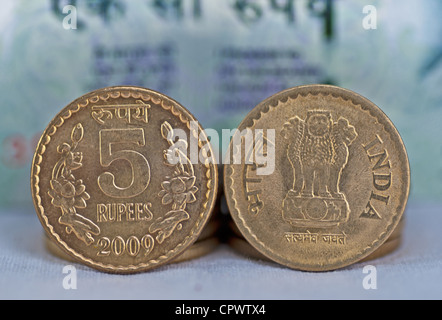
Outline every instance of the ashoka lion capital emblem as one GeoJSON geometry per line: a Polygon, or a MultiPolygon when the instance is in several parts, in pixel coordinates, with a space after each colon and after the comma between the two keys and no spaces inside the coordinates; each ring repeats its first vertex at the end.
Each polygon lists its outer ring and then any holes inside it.
{"type": "Polygon", "coordinates": [[[287,156],[293,168],[293,186],[287,193],[283,202],[282,216],[284,220],[295,226],[328,227],[347,221],[350,211],[349,206],[344,194],[339,190],[339,183],[342,171],[347,164],[349,152],[348,148],[357,136],[355,129],[345,118],[340,117],[337,122],[334,122],[329,111],[315,110],[307,112],[307,118],[303,120],[296,116],[289,119],[283,126],[281,133],[288,144],[287,149],[287,156]]]}

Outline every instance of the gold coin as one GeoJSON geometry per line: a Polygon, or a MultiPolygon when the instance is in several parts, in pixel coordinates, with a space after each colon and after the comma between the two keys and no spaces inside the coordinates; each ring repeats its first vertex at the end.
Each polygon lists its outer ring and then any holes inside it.
{"type": "Polygon", "coordinates": [[[405,216],[403,215],[399,222],[397,226],[393,231],[387,240],[387,241],[390,240],[394,239],[399,238],[401,237],[405,226],[405,216]]]}
{"type": "Polygon", "coordinates": [[[236,237],[243,238],[243,236],[236,225],[233,220],[231,220],[228,222],[229,230],[231,231],[232,235],[236,237]]]}
{"type": "Polygon", "coordinates": [[[204,240],[208,238],[215,237],[220,227],[220,221],[214,220],[213,221],[209,221],[204,228],[201,233],[197,240],[198,241],[204,240]]]}
{"type": "Polygon", "coordinates": [[[71,262],[79,262],[75,259],[70,255],[69,255],[63,250],[53,241],[45,234],[44,239],[45,246],[48,252],[50,252],[52,255],[64,260],[71,262]]]}
{"type": "Polygon", "coordinates": [[[206,255],[214,251],[218,247],[219,243],[219,239],[215,237],[211,237],[200,241],[195,242],[190,248],[185,251],[178,257],[171,261],[171,263],[178,263],[195,259],[206,255]]]}
{"type": "Polygon", "coordinates": [[[228,243],[234,250],[243,255],[254,259],[260,260],[271,261],[270,259],[263,255],[248,243],[244,238],[235,236],[233,236],[229,238],[228,243]]]}
{"type": "Polygon", "coordinates": [[[402,240],[402,236],[400,236],[393,239],[389,239],[385,242],[375,251],[365,258],[358,262],[364,262],[380,258],[385,256],[389,254],[398,249],[401,244],[402,240]]]}
{"type": "Polygon", "coordinates": [[[230,146],[230,156],[224,170],[224,189],[230,213],[242,235],[258,251],[270,259],[291,268],[310,271],[324,271],[345,267],[367,257],[382,245],[396,228],[403,214],[409,194],[410,172],[406,150],[399,134],[390,120],[378,107],[365,98],[349,90],[327,85],[309,85],[289,89],[276,94],[262,102],[249,113],[239,126],[237,134],[233,136],[230,146]]]}
{"type": "Polygon", "coordinates": [[[217,167],[212,159],[213,153],[206,135],[191,113],[177,102],[163,94],[147,89],[127,86],[105,88],[87,94],[77,99],[64,108],[50,123],[42,135],[33,159],[31,178],[32,194],[38,217],[49,236],[59,247],[76,260],[99,270],[118,273],[131,273],[149,270],[174,259],[196,241],[208,221],[215,202],[218,184],[217,167]]]}

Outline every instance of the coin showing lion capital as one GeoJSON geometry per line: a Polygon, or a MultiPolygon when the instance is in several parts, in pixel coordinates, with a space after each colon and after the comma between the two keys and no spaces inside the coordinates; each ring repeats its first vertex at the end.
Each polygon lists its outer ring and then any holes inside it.
{"type": "Polygon", "coordinates": [[[405,208],[409,192],[410,172],[407,154],[399,133],[385,114],[369,100],[349,90],[329,85],[307,85],[293,88],[280,92],[263,101],[250,112],[238,127],[238,132],[259,132],[263,137],[263,142],[252,144],[243,136],[232,139],[229,151],[240,163],[227,159],[224,171],[224,185],[227,202],[233,219],[245,239],[263,255],[283,265],[296,269],[311,271],[324,271],[345,267],[368,256],[383,244],[399,223],[405,208]],[[273,157],[275,169],[266,175],[260,174],[257,169],[267,165],[260,162],[255,149],[260,149],[268,158],[273,157]],[[255,153],[255,162],[249,159],[255,153]]]}

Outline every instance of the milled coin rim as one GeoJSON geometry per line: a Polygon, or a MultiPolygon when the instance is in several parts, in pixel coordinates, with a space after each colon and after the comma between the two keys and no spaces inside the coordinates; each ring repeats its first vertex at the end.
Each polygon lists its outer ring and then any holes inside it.
{"type": "MultiPolygon", "coordinates": [[[[391,221],[383,232],[368,246],[364,248],[351,259],[331,264],[306,264],[295,262],[267,247],[265,245],[245,222],[235,199],[235,190],[233,176],[235,165],[224,164],[224,190],[231,217],[244,237],[252,246],[269,259],[291,268],[306,271],[329,271],[345,267],[360,261],[368,256],[383,244],[389,237],[398,224],[405,210],[409,195],[411,175],[409,161],[405,145],[398,131],[392,122],[384,112],[370,100],[359,94],[348,89],[330,85],[318,84],[313,84],[294,87],[278,92],[259,103],[256,107],[251,110],[239,125],[237,129],[240,131],[247,127],[251,127],[260,119],[262,115],[267,113],[271,110],[277,108],[281,102],[285,102],[289,99],[295,99],[299,96],[305,97],[309,95],[316,96],[320,95],[325,96],[331,96],[335,98],[340,98],[345,101],[349,101],[355,106],[368,113],[375,118],[389,136],[399,152],[398,158],[403,160],[401,163],[401,171],[404,183],[400,193],[399,202],[391,221]]],[[[229,150],[232,150],[232,140],[229,145],[229,150]]]]}
{"type": "MultiPolygon", "coordinates": [[[[39,183],[40,164],[47,145],[51,142],[51,138],[57,131],[72,115],[88,106],[97,102],[119,97],[141,99],[146,102],[150,100],[175,116],[190,129],[190,122],[197,120],[188,110],[175,100],[166,95],[151,89],[134,86],[111,86],[92,91],[74,100],[66,106],[51,120],[41,136],[35,151],[31,168],[31,192],[35,209],[38,217],[43,227],[51,239],[63,250],[78,261],[98,270],[114,273],[135,273],[149,270],[164,264],[178,256],[196,241],[210,217],[214,206],[218,189],[218,172],[217,165],[207,160],[203,165],[206,169],[205,175],[207,191],[202,204],[203,209],[199,214],[199,218],[189,233],[180,243],[163,255],[145,262],[129,266],[108,264],[95,261],[74,250],[54,231],[54,227],[50,225],[41,202],[39,183]]],[[[200,132],[205,138],[209,147],[208,155],[213,155],[213,150],[202,126],[198,123],[200,132]]],[[[200,138],[196,136],[200,149],[202,145],[200,138]]]]}

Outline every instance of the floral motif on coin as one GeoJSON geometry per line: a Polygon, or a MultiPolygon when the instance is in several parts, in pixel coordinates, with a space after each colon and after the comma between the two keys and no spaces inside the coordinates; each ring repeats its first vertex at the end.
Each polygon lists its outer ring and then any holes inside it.
{"type": "Polygon", "coordinates": [[[176,230],[182,230],[182,222],[189,219],[190,217],[186,210],[186,204],[196,202],[195,193],[199,190],[195,185],[196,178],[194,174],[194,169],[189,158],[183,152],[178,146],[184,146],[187,150],[187,143],[185,140],[173,141],[174,132],[172,127],[166,120],[161,126],[161,132],[162,136],[168,143],[170,148],[164,151],[165,165],[175,167],[172,176],[166,176],[166,180],[161,183],[162,190],[158,194],[162,199],[162,205],[168,205],[172,204],[172,208],[164,216],[159,218],[150,226],[149,231],[152,233],[158,232],[156,239],[160,244],[176,230]],[[174,158],[178,161],[173,161],[174,158]]]}
{"type": "Polygon", "coordinates": [[[83,153],[75,151],[78,145],[83,138],[84,131],[83,127],[80,123],[73,127],[71,135],[72,144],[64,143],[58,146],[57,151],[61,156],[53,169],[50,183],[51,189],[47,192],[51,198],[52,205],[61,209],[62,213],[58,220],[60,224],[66,225],[66,232],[69,234],[73,232],[77,237],[88,245],[95,241],[92,235],[96,235],[100,234],[100,229],[90,220],[78,214],[76,209],[82,209],[87,207],[86,201],[90,199],[90,195],[86,191],[86,187],[81,179],[76,179],[72,172],[82,167],[83,153]]]}

